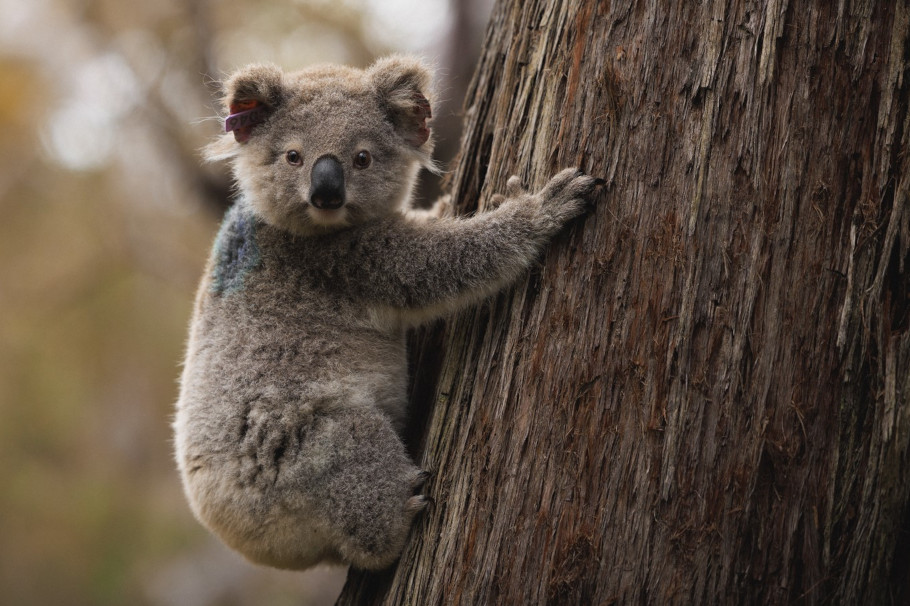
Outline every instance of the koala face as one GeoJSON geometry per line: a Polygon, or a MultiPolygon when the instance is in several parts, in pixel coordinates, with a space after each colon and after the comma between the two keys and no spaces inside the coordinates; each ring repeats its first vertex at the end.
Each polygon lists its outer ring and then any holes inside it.
{"type": "Polygon", "coordinates": [[[288,74],[271,65],[252,65],[237,72],[226,83],[225,107],[231,115],[227,127],[234,129],[208,148],[209,159],[231,159],[236,181],[256,212],[268,223],[302,235],[321,233],[399,212],[408,203],[415,176],[421,165],[432,169],[432,142],[427,122],[431,115],[428,92],[431,77],[428,68],[416,59],[401,56],[384,59],[365,70],[342,67],[318,67],[288,74]]]}

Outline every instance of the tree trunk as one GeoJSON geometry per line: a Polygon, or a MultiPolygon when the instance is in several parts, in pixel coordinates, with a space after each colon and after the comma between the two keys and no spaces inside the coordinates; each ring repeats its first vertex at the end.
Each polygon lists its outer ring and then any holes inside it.
{"type": "Polygon", "coordinates": [[[907,0],[816,2],[713,0],[698,2],[610,2],[594,0],[501,0],[494,10],[480,64],[468,97],[465,138],[451,187],[463,213],[502,190],[510,173],[537,188],[561,167],[579,165],[610,183],[596,211],[557,239],[533,274],[505,295],[417,336],[414,349],[417,407],[432,408],[420,452],[422,466],[436,473],[427,488],[437,505],[418,523],[398,567],[380,575],[352,572],[339,604],[668,604],[908,603],[910,491],[910,151],[910,7],[907,0]]]}

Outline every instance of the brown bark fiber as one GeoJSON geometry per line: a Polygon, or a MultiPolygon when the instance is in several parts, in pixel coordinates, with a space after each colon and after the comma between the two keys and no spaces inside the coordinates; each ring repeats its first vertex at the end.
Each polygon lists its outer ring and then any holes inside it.
{"type": "Polygon", "coordinates": [[[464,213],[470,200],[488,201],[514,172],[535,189],[560,168],[576,165],[609,180],[596,211],[555,240],[536,271],[510,292],[415,338],[415,408],[431,411],[421,446],[421,465],[436,474],[427,487],[437,505],[418,523],[398,567],[380,575],[352,572],[339,604],[669,604],[907,603],[910,411],[910,111],[910,2],[797,1],[611,2],[591,0],[499,1],[466,106],[466,132],[451,188],[464,213]]]}

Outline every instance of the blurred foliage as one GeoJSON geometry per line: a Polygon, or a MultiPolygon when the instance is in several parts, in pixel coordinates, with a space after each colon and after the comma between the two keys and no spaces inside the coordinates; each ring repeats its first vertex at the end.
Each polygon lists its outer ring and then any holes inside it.
{"type": "Polygon", "coordinates": [[[0,584],[3,604],[143,604],[188,606],[333,603],[344,577],[344,569],[320,569],[304,573],[279,572],[249,565],[215,541],[190,515],[172,459],[170,422],[193,292],[231,188],[224,167],[201,164],[198,151],[220,128],[214,110],[219,78],[244,62],[270,60],[290,69],[325,61],[362,65],[390,49],[427,52],[453,79],[442,84],[449,106],[438,126],[441,132],[457,133],[456,109],[474,56],[487,12],[489,1],[276,0],[270,1],[159,0],[141,3],[112,0],[0,0],[4,20],[0,25],[0,230],[0,584]]]}

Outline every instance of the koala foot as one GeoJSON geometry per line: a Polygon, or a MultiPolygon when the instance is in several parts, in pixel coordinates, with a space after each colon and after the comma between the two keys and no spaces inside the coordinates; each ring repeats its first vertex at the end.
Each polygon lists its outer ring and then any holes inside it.
{"type": "Polygon", "coordinates": [[[432,497],[425,495],[416,495],[407,500],[406,510],[410,512],[417,513],[429,507],[435,506],[435,501],[432,497]]]}
{"type": "Polygon", "coordinates": [[[327,484],[321,497],[311,499],[317,509],[310,515],[324,520],[328,541],[340,559],[358,568],[375,570],[387,567],[398,558],[408,538],[414,518],[431,503],[431,499],[419,493],[431,474],[416,467],[406,454],[404,447],[387,417],[370,410],[341,411],[332,418],[333,423],[326,423],[325,435],[319,436],[320,443],[332,444],[332,474],[326,476],[327,484]]]}
{"type": "Polygon", "coordinates": [[[412,484],[412,489],[415,495],[408,499],[405,509],[410,512],[420,512],[428,506],[434,506],[436,501],[431,497],[420,493],[427,481],[432,477],[432,473],[425,470],[421,470],[416,475],[415,479],[412,484]]]}
{"type": "Polygon", "coordinates": [[[412,484],[412,488],[415,494],[419,492],[423,487],[426,482],[434,475],[430,472],[425,470],[421,470],[416,476],[415,480],[412,484]]]}

